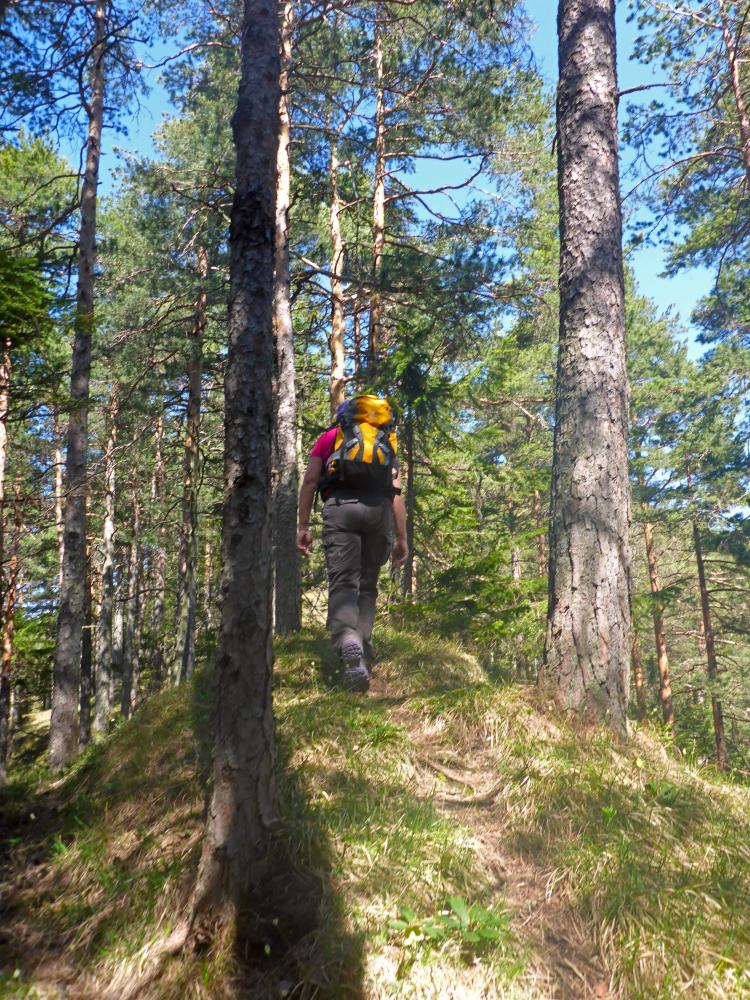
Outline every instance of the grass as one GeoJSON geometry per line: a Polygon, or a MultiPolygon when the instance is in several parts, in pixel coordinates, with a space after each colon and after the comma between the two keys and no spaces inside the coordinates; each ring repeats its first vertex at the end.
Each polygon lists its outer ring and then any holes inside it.
{"type": "Polygon", "coordinates": [[[568,898],[582,918],[592,927],[615,982],[631,1000],[666,1000],[677,997],[750,998],[750,790],[724,782],[710,769],[698,770],[667,754],[654,731],[636,732],[631,745],[623,749],[604,732],[578,732],[559,719],[541,714],[533,699],[514,689],[468,688],[458,696],[426,699],[424,712],[443,719],[451,739],[470,747],[479,733],[494,746],[497,772],[504,780],[505,835],[518,853],[550,868],[549,889],[568,898]]]}
{"type": "MultiPolygon", "coordinates": [[[[601,731],[578,732],[523,688],[492,684],[468,650],[429,636],[392,632],[384,637],[375,696],[364,698],[331,688],[334,666],[323,632],[312,630],[278,642],[275,699],[284,836],[293,855],[321,876],[324,888],[320,929],[300,943],[281,975],[269,970],[265,996],[324,997],[500,997],[535,1000],[552,995],[546,975],[556,958],[520,919],[521,875],[542,885],[537,918],[575,925],[593,945],[612,997],[645,1000],[750,998],[750,792],[686,763],[651,730],[642,729],[624,749],[601,731]],[[506,874],[500,879],[487,856],[490,847],[502,856],[506,874]],[[479,780],[493,792],[485,802],[473,787],[479,780]],[[443,768],[427,775],[424,758],[443,768]]],[[[0,998],[47,996],[56,984],[73,982],[81,997],[100,997],[112,983],[126,986],[186,905],[198,861],[209,752],[210,683],[202,673],[190,685],[155,696],[126,724],[84,753],[62,780],[51,780],[40,761],[42,726],[30,727],[10,783],[0,793],[12,907],[4,920],[0,998]]],[[[237,973],[224,941],[210,951],[175,960],[146,998],[219,998],[231,995],[237,973]]]]}

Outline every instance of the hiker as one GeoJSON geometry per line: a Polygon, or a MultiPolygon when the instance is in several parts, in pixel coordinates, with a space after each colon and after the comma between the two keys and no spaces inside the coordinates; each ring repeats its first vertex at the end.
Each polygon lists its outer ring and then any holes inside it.
{"type": "Polygon", "coordinates": [[[311,451],[299,498],[298,550],[307,557],[312,547],[309,519],[315,493],[319,491],[323,499],[323,543],[329,587],[328,627],[333,645],[342,660],[344,686],[353,691],[367,692],[374,656],[371,638],[375,612],[378,579],[381,567],[391,554],[394,567],[402,565],[407,557],[404,502],[401,496],[396,444],[391,407],[386,400],[373,395],[359,395],[340,405],[333,425],[318,438],[311,451]]]}

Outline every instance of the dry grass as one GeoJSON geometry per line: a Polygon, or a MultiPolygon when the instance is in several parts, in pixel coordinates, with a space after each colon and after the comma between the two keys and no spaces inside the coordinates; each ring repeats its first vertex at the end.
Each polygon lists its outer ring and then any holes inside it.
{"type": "Polygon", "coordinates": [[[209,952],[172,959],[158,979],[150,978],[155,956],[184,909],[197,863],[209,742],[206,680],[152,698],[132,721],[84,754],[62,781],[50,781],[35,759],[35,734],[29,733],[23,767],[2,794],[5,846],[0,997],[143,998],[147,1000],[216,1000],[232,997],[472,998],[518,1000],[601,997],[635,1000],[739,1000],[750,995],[750,792],[688,767],[644,729],[624,751],[601,732],[577,732],[523,689],[491,684],[469,650],[423,636],[388,634],[371,695],[365,699],[330,688],[333,665],[321,630],[311,630],[280,644],[276,689],[281,801],[290,852],[319,875],[324,887],[320,929],[298,944],[283,964],[256,970],[252,980],[233,962],[231,942],[220,938],[209,952]],[[477,944],[463,928],[433,939],[425,932],[456,895],[508,928],[494,941],[477,944]],[[390,926],[404,906],[414,913],[412,931],[390,926]]]}

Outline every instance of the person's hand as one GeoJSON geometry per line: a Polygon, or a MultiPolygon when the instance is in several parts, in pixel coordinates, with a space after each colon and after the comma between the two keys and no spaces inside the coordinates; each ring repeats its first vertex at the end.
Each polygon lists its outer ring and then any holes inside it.
{"type": "Polygon", "coordinates": [[[309,556],[312,546],[312,535],[309,528],[301,528],[297,531],[296,540],[296,546],[299,552],[306,557],[309,556]]]}
{"type": "Polygon", "coordinates": [[[397,538],[394,542],[391,555],[393,568],[396,568],[402,565],[406,562],[409,552],[405,538],[397,538]]]}

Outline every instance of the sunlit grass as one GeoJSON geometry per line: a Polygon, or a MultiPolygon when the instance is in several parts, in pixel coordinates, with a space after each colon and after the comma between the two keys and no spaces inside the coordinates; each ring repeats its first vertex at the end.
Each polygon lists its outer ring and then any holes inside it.
{"type": "Polygon", "coordinates": [[[505,836],[518,853],[549,869],[549,890],[563,894],[595,930],[602,953],[625,995],[636,1000],[666,1000],[673,997],[750,998],[750,790],[726,784],[712,770],[696,771],[667,754],[656,733],[639,732],[624,750],[603,731],[577,732],[555,715],[540,713],[534,696],[517,689],[477,685],[454,694],[424,699],[423,712],[442,721],[449,739],[468,749],[481,740],[492,748],[497,774],[506,781],[502,795],[505,836]]]}
{"type": "MultiPolygon", "coordinates": [[[[293,858],[319,874],[324,884],[321,928],[297,946],[293,987],[299,997],[347,996],[359,989],[368,997],[502,996],[512,1000],[540,1000],[549,993],[535,978],[534,957],[499,883],[491,878],[472,826],[440,807],[441,775],[428,787],[419,759],[426,753],[474,770],[494,792],[487,823],[503,856],[541,872],[549,893],[585,928],[600,952],[620,998],[631,1000],[750,999],[750,791],[685,764],[654,730],[643,729],[624,750],[603,731],[576,731],[529,690],[490,682],[469,650],[428,637],[388,632],[380,643],[377,694],[363,698],[335,688],[336,664],[322,630],[311,630],[278,643],[274,691],[283,831],[293,858]],[[465,924],[451,925],[451,899],[474,915],[465,924]],[[486,945],[471,938],[486,930],[486,945]]],[[[87,983],[128,985],[184,910],[198,861],[210,747],[210,681],[203,673],[193,683],[153,697],[131,720],[82,755],[62,780],[49,777],[30,733],[25,759],[0,797],[16,871],[34,871],[14,888],[13,925],[40,954],[53,953],[87,983]]],[[[235,970],[228,941],[217,941],[213,950],[173,961],[149,997],[209,1000],[229,995],[235,970]]],[[[33,997],[41,981],[23,961],[0,978],[0,997],[33,997]]]]}

